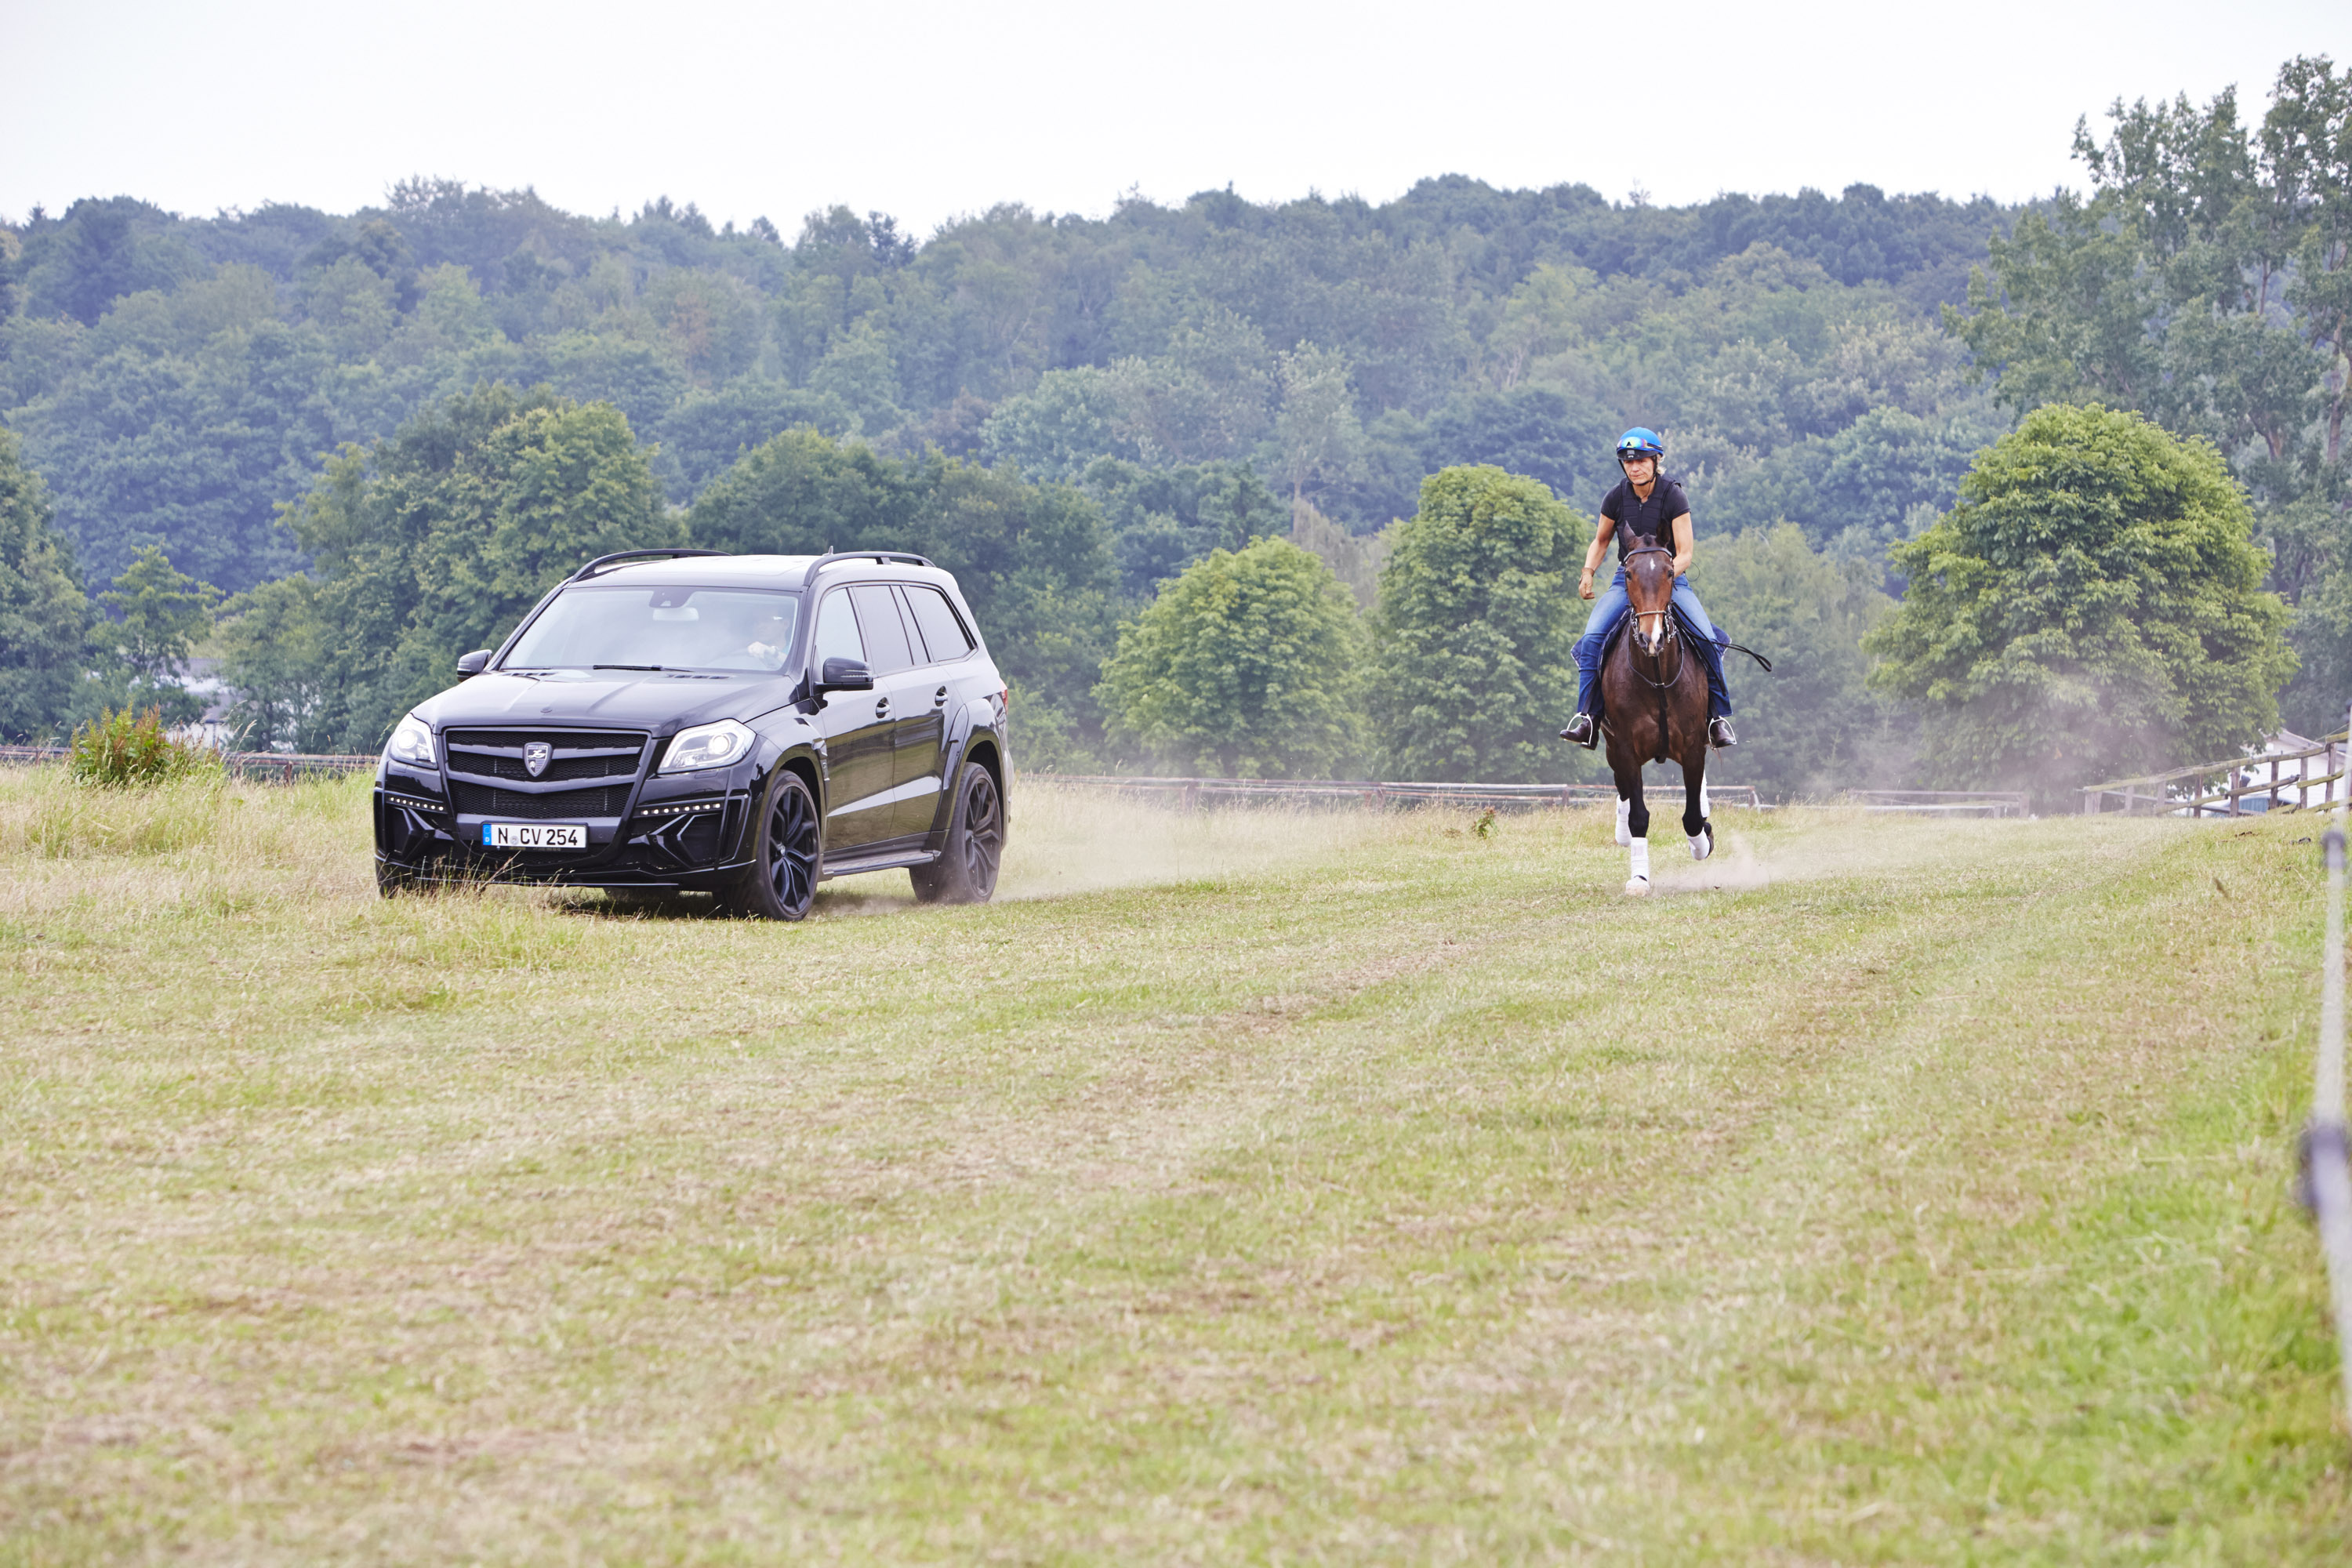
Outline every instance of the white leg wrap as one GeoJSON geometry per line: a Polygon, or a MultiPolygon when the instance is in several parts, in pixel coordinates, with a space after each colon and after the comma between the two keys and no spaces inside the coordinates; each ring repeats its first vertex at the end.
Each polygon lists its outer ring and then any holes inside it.
{"type": "Polygon", "coordinates": [[[1703,827],[1700,833],[1688,840],[1694,860],[1705,860],[1711,853],[1713,845],[1710,827],[1703,827]]]}
{"type": "Polygon", "coordinates": [[[1707,784],[1702,780],[1699,791],[1699,805],[1700,814],[1703,819],[1711,819],[1712,815],[1710,796],[1707,784]]]}
{"type": "Polygon", "coordinates": [[[1621,798],[1617,804],[1615,834],[1616,841],[1621,847],[1629,846],[1633,843],[1629,826],[1631,805],[1630,800],[1621,798]]]}
{"type": "Polygon", "coordinates": [[[1628,891],[1647,892],[1651,876],[1650,847],[1646,838],[1631,840],[1628,891]]]}

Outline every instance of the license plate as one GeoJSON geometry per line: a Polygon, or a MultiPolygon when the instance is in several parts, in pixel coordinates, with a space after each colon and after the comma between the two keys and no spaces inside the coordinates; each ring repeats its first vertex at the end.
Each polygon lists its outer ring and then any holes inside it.
{"type": "Polygon", "coordinates": [[[588,847],[585,825],[484,823],[482,828],[482,843],[485,847],[528,849],[584,849],[588,847]]]}

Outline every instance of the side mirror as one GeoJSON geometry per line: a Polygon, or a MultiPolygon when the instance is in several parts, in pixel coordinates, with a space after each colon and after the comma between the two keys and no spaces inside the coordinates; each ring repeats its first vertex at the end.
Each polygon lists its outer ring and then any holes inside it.
{"type": "Polygon", "coordinates": [[[818,696],[833,690],[870,690],[874,685],[869,667],[859,659],[835,656],[824,660],[814,690],[818,696]]]}
{"type": "Polygon", "coordinates": [[[492,657],[493,649],[480,649],[463,654],[457,662],[457,668],[461,678],[469,678],[483,671],[492,657]]]}

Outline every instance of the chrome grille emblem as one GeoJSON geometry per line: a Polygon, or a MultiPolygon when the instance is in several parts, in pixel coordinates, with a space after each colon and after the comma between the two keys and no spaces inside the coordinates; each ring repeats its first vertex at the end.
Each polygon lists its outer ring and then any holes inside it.
{"type": "Polygon", "coordinates": [[[530,778],[537,779],[545,773],[551,756],[551,743],[541,742],[529,742],[523,745],[523,760],[526,772],[530,778]]]}

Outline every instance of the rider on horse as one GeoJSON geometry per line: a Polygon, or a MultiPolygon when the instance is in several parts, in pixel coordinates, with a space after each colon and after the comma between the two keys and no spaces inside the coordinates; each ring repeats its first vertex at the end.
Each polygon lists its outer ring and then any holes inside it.
{"type": "Polygon", "coordinates": [[[1600,595],[1575,649],[1579,668],[1578,708],[1562,737],[1591,748],[1598,742],[1593,706],[1604,651],[1612,633],[1629,610],[1622,562],[1629,549],[1643,544],[1671,550],[1675,574],[1673,604],[1698,634],[1695,640],[1706,668],[1709,693],[1708,742],[1716,749],[1738,744],[1729,720],[1731,706],[1722,670],[1722,649],[1710,619],[1685,578],[1694,552],[1694,531],[1686,499],[1680,485],[1658,473],[1664,449],[1656,433],[1638,426],[1622,436],[1616,451],[1624,477],[1601,503],[1600,520],[1581,573],[1579,595],[1588,600],[1595,599],[1594,574],[1613,535],[1618,544],[1619,565],[1609,587],[1600,595]]]}

